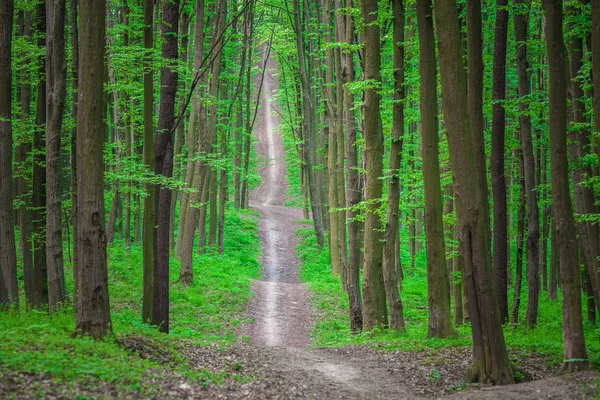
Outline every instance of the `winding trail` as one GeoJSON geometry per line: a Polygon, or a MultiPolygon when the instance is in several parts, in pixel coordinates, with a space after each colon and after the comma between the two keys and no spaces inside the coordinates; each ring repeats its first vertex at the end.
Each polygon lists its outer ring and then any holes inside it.
{"type": "MultiPolygon", "coordinates": [[[[246,357],[250,357],[259,375],[258,380],[218,398],[269,399],[412,399],[430,397],[438,398],[450,393],[445,389],[460,382],[456,374],[468,370],[471,357],[469,349],[441,349],[432,356],[426,351],[413,353],[409,352],[386,353],[359,346],[335,348],[308,348],[311,319],[308,290],[298,279],[299,262],[296,255],[298,220],[302,218],[302,211],[284,206],[287,186],[283,147],[279,129],[280,120],[270,101],[278,87],[274,61],[269,59],[262,90],[260,110],[255,129],[258,140],[257,151],[264,163],[260,169],[262,183],[251,195],[251,206],[260,212],[259,231],[263,249],[262,280],[253,281],[252,288],[254,293],[246,312],[253,320],[244,327],[244,334],[250,338],[251,344],[243,346],[246,357]]],[[[493,387],[468,393],[456,393],[451,398],[490,399],[586,398],[577,394],[584,385],[594,380],[597,374],[591,374],[571,378],[554,378],[505,387],[493,387]]]]}
{"type": "Polygon", "coordinates": [[[305,387],[310,387],[325,398],[413,398],[397,383],[393,394],[382,392],[381,380],[389,379],[390,371],[376,359],[354,358],[332,349],[308,349],[311,318],[308,301],[309,295],[307,289],[298,279],[299,261],[296,255],[298,219],[303,218],[301,210],[284,206],[287,187],[284,150],[279,129],[280,119],[269,100],[279,88],[272,57],[268,61],[262,90],[260,108],[255,131],[258,139],[257,152],[264,162],[260,169],[261,185],[251,194],[250,205],[260,212],[259,229],[263,252],[262,267],[262,280],[253,282],[252,287],[255,295],[247,310],[253,320],[245,329],[254,346],[261,348],[270,365],[292,382],[302,382],[305,387]],[[366,381],[361,379],[366,373],[372,377],[366,381]]]}

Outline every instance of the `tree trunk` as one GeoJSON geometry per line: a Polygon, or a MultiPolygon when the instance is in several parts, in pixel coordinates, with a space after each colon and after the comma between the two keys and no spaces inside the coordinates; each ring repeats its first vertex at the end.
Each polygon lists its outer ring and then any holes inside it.
{"type": "Polygon", "coordinates": [[[427,267],[428,300],[429,312],[428,337],[437,337],[444,338],[452,334],[453,330],[450,317],[450,300],[448,274],[446,262],[444,234],[442,214],[443,212],[439,165],[438,128],[437,81],[435,47],[433,21],[433,13],[431,0],[417,0],[417,17],[419,29],[419,42],[420,54],[419,65],[420,87],[420,105],[424,191],[425,201],[425,219],[427,267]]]}
{"type": "MultiPolygon", "coordinates": [[[[31,304],[34,308],[48,303],[47,282],[45,228],[46,212],[45,214],[46,198],[45,147],[46,97],[45,57],[40,57],[38,69],[37,101],[34,137],[33,142],[33,161],[32,204],[34,263],[32,295],[31,304]]],[[[45,47],[46,21],[46,12],[45,1],[41,1],[37,7],[38,47],[45,47]]]]}
{"type": "Polygon", "coordinates": [[[460,251],[463,258],[466,289],[469,301],[474,349],[474,358],[469,378],[474,381],[484,382],[489,381],[495,384],[506,384],[515,383],[505,344],[499,312],[494,291],[492,274],[489,268],[491,261],[489,245],[489,228],[484,214],[486,197],[479,184],[475,154],[469,119],[467,103],[467,85],[463,66],[456,0],[435,0],[436,22],[439,40],[438,45],[439,50],[444,118],[446,125],[451,166],[455,180],[454,184],[455,204],[457,215],[460,246],[460,251]]]}
{"type": "MultiPolygon", "coordinates": [[[[169,235],[171,190],[159,184],[156,188],[156,234],[154,272],[154,292],[153,301],[152,324],[158,326],[160,331],[164,333],[169,333],[169,235]]],[[[161,83],[158,127],[154,142],[154,172],[170,179],[173,169],[173,154],[172,131],[175,115],[175,108],[178,74],[174,66],[169,65],[161,67],[161,83]]],[[[174,0],[170,2],[164,2],[162,6],[162,16],[161,33],[163,37],[162,52],[162,58],[166,60],[176,60],[178,56],[178,40],[179,0],[174,0]]]]}
{"type": "Polygon", "coordinates": [[[109,309],[106,237],[104,218],[104,191],[103,176],[104,170],[103,145],[106,128],[105,122],[106,98],[104,94],[105,60],[105,30],[106,2],[97,0],[80,0],[81,10],[80,14],[81,32],[79,67],[80,72],[78,106],[78,151],[77,155],[78,219],[78,264],[75,269],[77,276],[77,297],[76,330],[79,334],[88,335],[97,338],[110,334],[112,329],[109,309]]]}
{"type": "Polygon", "coordinates": [[[405,15],[402,0],[395,0],[392,2],[393,22],[394,62],[395,69],[394,74],[394,90],[393,121],[389,168],[392,174],[388,186],[387,217],[384,234],[383,255],[382,265],[386,296],[390,309],[390,328],[403,332],[405,328],[402,302],[399,293],[399,280],[396,265],[395,248],[398,237],[400,182],[399,178],[404,131],[404,37],[405,15]]]}
{"type": "MultiPolygon", "coordinates": [[[[539,290],[539,238],[540,234],[536,184],[535,179],[535,166],[533,148],[533,141],[531,129],[531,122],[528,104],[525,100],[519,103],[519,110],[520,140],[523,159],[523,171],[525,188],[527,199],[527,243],[526,247],[528,299],[526,315],[526,321],[529,328],[533,329],[537,321],[539,290]]],[[[515,38],[517,57],[518,89],[518,94],[521,99],[526,99],[530,94],[527,51],[529,2],[525,0],[518,0],[523,9],[522,13],[514,13],[515,38]]]]}
{"type": "MultiPolygon", "coordinates": [[[[32,142],[31,138],[26,138],[21,140],[16,149],[15,156],[16,195],[20,202],[18,210],[19,233],[20,241],[19,245],[22,257],[24,286],[27,306],[31,303],[33,282],[33,272],[32,235],[32,215],[30,210],[31,204],[28,194],[30,193],[31,168],[28,160],[32,147],[32,142]]],[[[26,123],[29,120],[31,111],[31,84],[26,81],[20,85],[21,92],[20,97],[20,115],[22,123],[26,123]]],[[[21,27],[21,34],[27,43],[31,43],[31,11],[20,12],[20,20],[17,24],[21,27]]],[[[27,63],[23,62],[23,74],[26,74],[25,70],[27,63]]]]}
{"type": "Polygon", "coordinates": [[[300,21],[300,9],[299,0],[294,0],[294,20],[296,39],[296,44],[300,66],[299,71],[302,87],[302,100],[304,113],[303,120],[305,136],[304,145],[305,159],[310,197],[310,203],[312,215],[317,242],[320,246],[324,246],[324,231],[320,198],[316,181],[314,167],[315,162],[314,155],[314,141],[316,126],[316,116],[314,100],[311,84],[309,80],[309,71],[307,71],[307,64],[305,54],[305,47],[302,41],[302,29],[300,21]]]}
{"type": "MultiPolygon", "coordinates": [[[[513,324],[518,324],[518,317],[521,299],[523,255],[523,246],[525,219],[525,203],[526,183],[524,177],[524,160],[523,153],[519,152],[518,160],[519,158],[518,179],[520,192],[518,201],[517,232],[516,264],[515,269],[515,285],[512,309],[510,322],[513,324]]],[[[532,327],[528,322],[528,327],[532,328],[532,327]]]]}
{"type": "Polygon", "coordinates": [[[551,300],[555,300],[557,296],[558,279],[559,269],[558,245],[556,237],[556,231],[555,222],[552,215],[551,228],[551,236],[550,247],[551,251],[550,262],[550,269],[549,288],[548,295],[551,300]]]}
{"type": "MultiPolygon", "coordinates": [[[[571,161],[577,164],[571,171],[573,185],[575,211],[581,215],[596,215],[598,210],[594,203],[594,195],[590,187],[586,186],[584,182],[585,178],[593,176],[591,168],[581,161],[588,153],[590,132],[585,127],[587,122],[585,105],[583,101],[584,91],[578,79],[578,75],[582,66],[583,48],[583,39],[575,33],[570,38],[568,45],[569,59],[570,83],[567,90],[570,104],[570,120],[573,125],[569,131],[571,161]]],[[[594,291],[596,299],[600,305],[600,276],[599,272],[600,264],[600,234],[597,223],[583,220],[577,224],[579,237],[582,244],[584,264],[590,274],[590,284],[594,291]]],[[[580,17],[572,7],[568,7],[567,12],[571,13],[571,18],[580,17]]],[[[568,21],[567,29],[576,33],[575,25],[572,21],[568,21]]]]}
{"type": "Polygon", "coordinates": [[[547,45],[550,80],[550,91],[549,102],[550,108],[549,123],[550,137],[552,202],[554,210],[556,241],[559,247],[561,274],[563,285],[563,329],[564,361],[561,371],[572,372],[588,368],[588,364],[582,322],[581,297],[581,289],[575,232],[575,225],[569,187],[566,133],[567,123],[567,81],[565,60],[566,56],[563,37],[563,25],[562,0],[543,0],[542,4],[546,14],[545,34],[547,45]]]}
{"type": "Polygon", "coordinates": [[[378,1],[374,0],[364,0],[362,7],[362,14],[366,25],[364,33],[364,79],[371,85],[364,90],[364,141],[366,161],[366,198],[367,206],[365,218],[364,235],[363,295],[363,329],[367,331],[371,330],[378,325],[387,325],[386,301],[382,273],[382,225],[378,212],[382,195],[383,153],[383,138],[380,111],[381,96],[373,85],[381,81],[380,66],[381,62],[380,43],[380,30],[377,20],[378,1]]]}
{"type": "MultiPolygon", "coordinates": [[[[155,185],[148,182],[145,186],[148,195],[144,198],[144,215],[142,239],[143,249],[143,296],[142,321],[146,323],[153,320],[154,274],[155,252],[155,214],[156,210],[155,185]]],[[[147,51],[144,62],[144,108],[143,122],[144,126],[143,151],[143,159],[146,166],[150,171],[154,171],[153,120],[153,69],[151,65],[151,49],[153,49],[153,0],[144,0],[143,5],[144,27],[144,47],[147,51]]]]}
{"type": "MultiPolygon", "coordinates": [[[[347,279],[346,285],[350,303],[349,318],[352,332],[360,332],[363,326],[362,311],[362,303],[360,291],[360,261],[361,257],[360,240],[360,224],[356,219],[357,213],[354,207],[361,201],[360,187],[357,169],[356,140],[356,133],[353,108],[354,104],[353,94],[348,86],[354,80],[354,73],[353,56],[351,52],[343,52],[342,57],[342,69],[341,78],[344,83],[343,89],[344,103],[344,122],[346,129],[345,151],[347,155],[346,172],[347,179],[346,200],[348,227],[348,246],[347,279]]],[[[337,25],[339,32],[340,40],[352,46],[354,32],[352,19],[351,15],[339,16],[337,25]]],[[[347,9],[352,7],[352,0],[345,0],[344,5],[347,9]]]]}
{"type": "MultiPolygon", "coordinates": [[[[480,190],[484,197],[481,211],[488,227],[490,226],[490,216],[488,198],[488,188],[486,166],[486,159],[484,133],[483,100],[483,84],[484,70],[483,57],[481,0],[467,0],[466,5],[467,43],[468,98],[467,101],[469,113],[471,133],[474,149],[475,160],[480,190]]],[[[491,236],[488,240],[490,246],[491,236]]]]}
{"type": "Polygon", "coordinates": [[[504,165],[505,133],[505,109],[502,103],[505,99],[506,73],[506,55],[508,16],[507,0],[496,0],[496,21],[494,47],[493,85],[492,94],[492,133],[491,156],[491,171],[494,217],[493,244],[493,263],[495,290],[502,322],[506,322],[508,318],[507,287],[507,271],[508,267],[507,252],[507,205],[505,171],[504,165]]]}
{"type": "Polygon", "coordinates": [[[13,191],[12,184],[12,145],[13,141],[11,116],[12,86],[12,75],[11,52],[14,6],[13,0],[9,0],[0,3],[0,20],[2,24],[0,31],[0,54],[4,55],[0,59],[0,184],[0,263],[2,267],[0,282],[0,306],[11,305],[18,307],[19,302],[18,293],[15,238],[14,233],[13,191]]]}
{"type": "Polygon", "coordinates": [[[597,133],[600,133],[600,0],[591,0],[591,13],[592,17],[591,34],[591,53],[592,63],[593,95],[592,103],[593,105],[593,118],[596,135],[596,152],[598,155],[598,159],[600,159],[600,138],[597,133]]]}

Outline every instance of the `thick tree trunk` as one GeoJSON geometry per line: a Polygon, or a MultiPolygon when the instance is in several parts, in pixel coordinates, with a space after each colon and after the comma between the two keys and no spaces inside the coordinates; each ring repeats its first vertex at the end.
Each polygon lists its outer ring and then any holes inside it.
{"type": "Polygon", "coordinates": [[[0,3],[0,20],[2,24],[0,31],[0,76],[0,215],[0,261],[2,278],[0,278],[0,306],[11,305],[18,307],[19,300],[18,295],[16,256],[16,251],[14,231],[13,193],[12,182],[12,123],[11,119],[12,81],[11,48],[13,24],[14,4],[13,0],[8,0],[0,3]]]}
{"type": "Polygon", "coordinates": [[[47,192],[46,203],[46,250],[48,282],[49,307],[52,312],[66,300],[66,290],[64,276],[64,271],[61,214],[61,193],[60,182],[61,178],[60,167],[62,123],[65,105],[66,87],[65,42],[64,34],[65,18],[65,0],[47,0],[47,4],[46,67],[47,92],[46,111],[46,187],[47,192]]]}
{"type": "Polygon", "coordinates": [[[489,245],[489,228],[484,214],[486,197],[479,184],[475,154],[469,119],[467,103],[467,86],[462,57],[456,0],[435,0],[436,22],[439,40],[438,45],[439,50],[444,118],[446,124],[451,165],[454,177],[454,191],[459,233],[460,251],[463,258],[466,289],[469,301],[474,347],[474,358],[469,378],[481,382],[489,381],[495,384],[506,384],[515,383],[505,344],[499,312],[494,291],[492,273],[489,267],[491,260],[489,245]]]}
{"type": "Polygon", "coordinates": [[[364,33],[364,78],[371,86],[364,91],[364,140],[366,163],[366,185],[365,190],[367,206],[365,218],[364,235],[363,296],[363,329],[368,331],[379,325],[387,325],[387,312],[382,270],[382,225],[378,212],[382,195],[383,153],[383,138],[380,111],[381,94],[373,85],[381,81],[380,67],[381,63],[380,42],[380,30],[377,20],[378,1],[374,0],[364,0],[362,7],[362,14],[366,25],[364,33]]]}
{"type": "Polygon", "coordinates": [[[80,11],[81,34],[79,66],[80,75],[78,105],[78,151],[77,155],[78,217],[78,264],[75,269],[77,276],[77,284],[76,331],[80,334],[101,337],[110,333],[112,329],[109,308],[106,242],[103,175],[104,171],[103,145],[106,128],[105,122],[106,98],[104,94],[105,60],[105,16],[106,2],[101,0],[80,0],[80,11]]]}
{"type": "Polygon", "coordinates": [[[493,83],[492,94],[493,103],[492,108],[491,180],[492,186],[494,217],[493,244],[493,263],[495,290],[498,302],[501,320],[506,323],[508,317],[507,286],[507,272],[508,268],[507,249],[508,244],[507,237],[507,202],[504,160],[505,138],[505,109],[502,103],[505,99],[506,73],[506,54],[508,17],[507,0],[496,0],[496,19],[494,49],[493,83]]]}
{"type": "Polygon", "coordinates": [[[454,333],[450,317],[450,299],[448,275],[445,253],[445,245],[442,212],[443,212],[439,165],[437,85],[437,78],[432,4],[430,0],[417,0],[417,16],[419,31],[420,56],[419,63],[421,128],[424,190],[425,200],[425,219],[427,267],[428,301],[429,314],[428,337],[437,337],[444,338],[454,333]]]}
{"type": "Polygon", "coordinates": [[[570,372],[587,369],[588,365],[583,329],[581,303],[581,289],[575,232],[575,225],[569,187],[566,133],[567,123],[567,78],[565,61],[566,55],[563,36],[563,23],[562,0],[543,0],[542,4],[546,14],[545,36],[547,44],[550,79],[550,92],[549,103],[551,111],[549,115],[551,180],[553,212],[555,220],[555,229],[553,233],[557,235],[556,241],[559,247],[561,274],[563,285],[563,328],[564,362],[561,369],[565,372],[570,372]]]}
{"type": "MultiPolygon", "coordinates": [[[[142,239],[143,251],[143,296],[142,321],[146,323],[153,320],[154,275],[155,253],[155,224],[156,202],[155,185],[148,182],[145,186],[148,195],[144,198],[144,215],[142,239]]],[[[151,66],[151,55],[150,51],[153,47],[153,10],[154,6],[152,0],[144,0],[143,5],[144,27],[144,47],[147,51],[144,63],[144,108],[143,122],[144,126],[143,151],[143,159],[146,166],[150,171],[154,171],[153,118],[153,70],[151,66]]]]}

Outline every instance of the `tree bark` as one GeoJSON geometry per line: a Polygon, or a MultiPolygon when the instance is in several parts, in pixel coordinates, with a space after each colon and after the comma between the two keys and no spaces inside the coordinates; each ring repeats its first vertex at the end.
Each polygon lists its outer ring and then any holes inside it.
{"type": "Polygon", "coordinates": [[[563,331],[564,361],[561,371],[572,372],[588,368],[588,364],[583,331],[581,301],[581,289],[575,232],[575,225],[569,187],[566,133],[567,123],[567,78],[565,61],[566,55],[563,36],[563,24],[562,0],[543,0],[542,2],[546,15],[545,34],[547,46],[550,80],[549,103],[551,112],[549,116],[552,201],[555,226],[556,241],[559,247],[561,274],[563,285],[563,331]]]}
{"type": "MultiPolygon", "coordinates": [[[[523,153],[519,152],[518,160],[519,158],[518,179],[520,192],[519,193],[517,219],[517,244],[516,253],[515,276],[515,286],[511,314],[511,318],[510,322],[513,324],[518,324],[518,317],[521,300],[522,282],[523,250],[523,246],[525,219],[525,201],[526,185],[524,177],[524,166],[523,153]]],[[[531,329],[533,327],[528,324],[531,329]]]]}
{"type": "Polygon", "coordinates": [[[11,115],[12,93],[12,75],[11,52],[14,6],[13,0],[8,0],[0,3],[0,20],[2,24],[0,31],[0,76],[0,189],[0,263],[2,267],[0,283],[0,306],[12,305],[18,307],[19,301],[17,279],[16,252],[14,229],[13,195],[12,180],[12,119],[11,115]]]}
{"type": "Polygon", "coordinates": [[[537,321],[539,290],[539,239],[540,235],[539,218],[539,211],[535,178],[535,163],[533,149],[533,141],[531,129],[531,122],[528,104],[525,99],[530,95],[529,75],[527,71],[528,65],[527,50],[529,11],[529,2],[525,0],[518,0],[518,4],[522,7],[522,12],[516,12],[514,16],[515,38],[517,58],[518,94],[522,100],[519,104],[520,141],[523,158],[523,168],[524,182],[527,200],[527,242],[526,246],[528,299],[526,315],[526,321],[529,328],[533,329],[537,321]]]}
{"type": "MultiPolygon", "coordinates": [[[[348,227],[348,245],[347,278],[346,285],[350,303],[349,318],[352,332],[360,332],[363,326],[362,311],[362,301],[360,291],[360,263],[361,258],[360,243],[360,223],[356,220],[357,214],[355,207],[361,200],[361,194],[357,166],[356,143],[356,133],[353,108],[354,104],[353,94],[348,86],[354,79],[354,68],[352,52],[348,51],[342,54],[342,65],[341,78],[344,83],[343,89],[344,103],[344,122],[346,129],[345,151],[347,156],[346,171],[347,180],[346,195],[346,200],[348,227]]],[[[353,44],[353,36],[354,32],[352,16],[348,13],[339,17],[337,26],[341,40],[349,45],[353,44]]],[[[352,7],[352,0],[345,0],[339,5],[347,8],[352,7]]]]}
{"type": "MultiPolygon", "coordinates": [[[[162,51],[162,58],[171,64],[161,67],[161,83],[158,127],[154,142],[154,172],[170,179],[173,169],[173,153],[172,132],[175,116],[175,105],[178,75],[177,71],[173,63],[178,57],[178,40],[179,0],[174,0],[170,2],[165,1],[162,5],[162,15],[161,34],[163,38],[162,51]]],[[[159,184],[156,188],[156,234],[154,269],[154,292],[153,301],[152,324],[158,326],[160,331],[164,333],[169,333],[169,254],[170,212],[171,190],[167,187],[159,184]]]]}
{"type": "Polygon", "coordinates": [[[492,100],[492,133],[491,156],[491,171],[494,217],[493,244],[493,263],[495,288],[501,319],[505,323],[508,319],[507,284],[507,271],[508,267],[507,250],[508,245],[507,230],[507,204],[504,160],[505,138],[505,111],[504,107],[506,79],[506,54],[508,17],[507,0],[496,0],[496,22],[495,31],[492,100]]]}
{"type": "MultiPolygon", "coordinates": [[[[48,303],[45,232],[46,218],[45,210],[46,198],[45,148],[46,98],[45,57],[40,56],[38,68],[37,102],[33,148],[34,152],[33,159],[32,204],[34,264],[31,306],[36,308],[48,303]]],[[[45,46],[46,20],[46,13],[45,0],[37,5],[37,20],[38,42],[39,47],[45,46]]]]}
{"type": "Polygon", "coordinates": [[[78,265],[76,266],[77,282],[76,332],[98,338],[111,333],[112,329],[109,309],[106,237],[104,218],[104,189],[103,176],[104,170],[103,145],[106,128],[104,117],[106,108],[104,88],[104,82],[106,74],[104,61],[105,53],[105,30],[106,2],[97,0],[80,0],[81,12],[80,11],[81,34],[79,66],[80,76],[78,98],[78,151],[77,155],[78,211],[78,265]]]}
{"type": "Polygon", "coordinates": [[[444,119],[446,124],[451,165],[454,177],[454,190],[458,224],[460,251],[463,258],[466,289],[469,301],[474,349],[474,358],[469,378],[474,381],[508,384],[515,383],[505,344],[499,312],[494,291],[492,273],[489,267],[491,260],[489,245],[489,228],[484,213],[486,196],[482,192],[477,171],[477,166],[467,104],[467,85],[462,58],[457,6],[455,0],[435,0],[436,26],[437,24],[444,119]]]}
{"type": "MultiPolygon", "coordinates": [[[[153,320],[154,286],[155,242],[156,193],[154,184],[146,183],[145,188],[147,195],[144,199],[144,216],[142,237],[143,255],[143,294],[142,321],[145,323],[153,320]]],[[[154,171],[153,120],[153,70],[151,56],[151,49],[153,49],[153,0],[144,0],[143,5],[144,28],[143,32],[144,40],[144,47],[147,51],[144,62],[144,103],[143,108],[144,112],[143,119],[144,131],[143,160],[148,170],[154,171]]]]}
{"type": "Polygon", "coordinates": [[[428,301],[429,314],[428,337],[437,337],[444,338],[454,333],[450,317],[450,299],[448,273],[446,263],[444,232],[442,215],[443,211],[439,164],[438,127],[437,80],[433,17],[431,0],[417,0],[417,16],[419,31],[420,56],[419,63],[420,89],[420,104],[424,194],[425,200],[425,219],[427,267],[428,301]]]}
{"type": "Polygon", "coordinates": [[[400,169],[404,130],[404,36],[405,14],[402,0],[393,0],[392,5],[393,20],[394,78],[394,102],[392,112],[393,120],[389,167],[391,174],[388,185],[387,216],[384,234],[383,255],[382,265],[386,296],[390,311],[390,328],[403,332],[405,328],[402,302],[399,293],[399,280],[396,266],[395,247],[399,234],[398,230],[400,187],[400,169]]]}

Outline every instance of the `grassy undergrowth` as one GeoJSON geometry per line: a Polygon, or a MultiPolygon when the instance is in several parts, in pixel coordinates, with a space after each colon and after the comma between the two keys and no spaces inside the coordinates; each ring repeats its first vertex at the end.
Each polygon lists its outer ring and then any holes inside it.
{"type": "MultiPolygon", "coordinates": [[[[43,374],[57,380],[86,386],[98,382],[113,384],[119,391],[134,391],[152,395],[154,390],[147,374],[162,374],[165,368],[195,381],[206,382],[223,380],[223,375],[189,369],[186,358],[176,350],[183,343],[224,347],[236,341],[235,329],[242,323],[243,309],[251,293],[249,278],[257,278],[259,271],[259,239],[256,219],[230,211],[226,217],[225,253],[221,254],[194,255],[194,283],[186,289],[179,283],[172,284],[170,290],[171,309],[170,313],[171,331],[169,335],[159,334],[156,328],[141,323],[142,279],[142,247],[133,246],[129,251],[120,242],[109,247],[109,290],[114,336],[98,341],[83,337],[73,337],[74,323],[72,306],[67,306],[52,315],[44,311],[25,311],[23,306],[18,310],[0,313],[0,375],[9,371],[15,373],[43,374]],[[126,346],[127,342],[141,343],[144,351],[151,356],[143,360],[138,352],[140,346],[126,346]]],[[[170,275],[171,283],[178,279],[179,261],[172,258],[170,275]]],[[[72,273],[69,265],[66,272],[68,290],[72,293],[72,273]]]]}
{"type": "MultiPolygon", "coordinates": [[[[409,351],[447,347],[472,347],[470,326],[466,324],[456,327],[456,336],[446,339],[427,338],[427,295],[426,268],[424,251],[418,254],[414,271],[406,276],[402,283],[402,296],[406,326],[406,333],[402,334],[382,329],[355,335],[350,332],[348,313],[348,298],[341,288],[340,279],[332,275],[329,260],[328,250],[317,245],[313,229],[301,228],[298,233],[301,239],[296,252],[302,261],[301,270],[301,281],[306,282],[311,292],[311,302],[317,313],[317,320],[311,335],[314,346],[323,347],[364,344],[389,350],[409,351]]],[[[550,301],[544,293],[540,298],[538,324],[535,330],[529,330],[521,323],[516,326],[506,325],[504,331],[508,347],[518,353],[528,353],[533,351],[551,356],[554,363],[562,363],[561,299],[550,301]]],[[[585,323],[586,341],[589,359],[596,368],[600,365],[600,332],[598,327],[585,323]]],[[[527,302],[525,287],[521,303],[520,316],[523,316],[527,302]]],[[[402,254],[404,260],[408,260],[408,254],[402,254]]]]}

